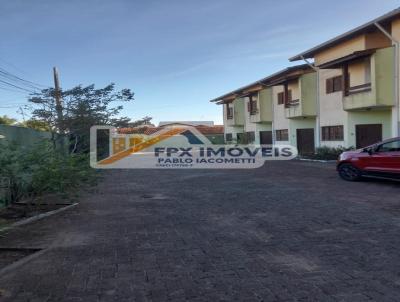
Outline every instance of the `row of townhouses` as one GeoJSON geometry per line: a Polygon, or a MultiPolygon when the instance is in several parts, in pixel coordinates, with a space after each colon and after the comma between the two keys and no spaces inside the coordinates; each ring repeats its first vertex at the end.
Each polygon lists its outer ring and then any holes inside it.
{"type": "Polygon", "coordinates": [[[301,65],[290,67],[214,99],[210,101],[223,105],[223,110],[226,142],[233,142],[264,144],[289,144],[297,146],[300,154],[312,153],[319,146],[340,147],[363,147],[384,139],[399,136],[399,91],[400,81],[399,76],[400,8],[393,11],[291,58],[290,62],[299,61],[301,65]]]}

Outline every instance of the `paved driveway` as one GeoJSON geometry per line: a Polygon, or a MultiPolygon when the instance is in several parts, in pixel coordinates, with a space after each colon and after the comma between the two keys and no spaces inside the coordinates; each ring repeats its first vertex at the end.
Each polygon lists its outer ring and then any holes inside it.
{"type": "Polygon", "coordinates": [[[107,171],[101,185],[82,196],[79,206],[57,215],[12,231],[0,240],[0,246],[42,248],[46,250],[29,261],[0,276],[1,299],[8,301],[274,301],[400,301],[400,183],[373,181],[350,183],[339,180],[332,165],[302,162],[274,162],[257,170],[184,171],[180,170],[160,171],[151,170],[107,171]]]}

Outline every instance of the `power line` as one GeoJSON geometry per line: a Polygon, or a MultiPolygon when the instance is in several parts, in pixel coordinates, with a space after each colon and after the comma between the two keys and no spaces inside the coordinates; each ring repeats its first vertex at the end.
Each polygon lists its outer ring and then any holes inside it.
{"type": "Polygon", "coordinates": [[[6,81],[0,79],[0,82],[13,87],[18,89],[23,90],[30,93],[34,93],[35,91],[24,88],[17,85],[15,85],[6,81]]]}
{"type": "Polygon", "coordinates": [[[28,86],[35,89],[39,89],[40,90],[44,88],[48,88],[48,86],[43,85],[35,83],[31,81],[26,80],[13,74],[9,72],[3,68],[0,67],[0,75],[7,78],[8,79],[19,83],[20,84],[28,86]]]}

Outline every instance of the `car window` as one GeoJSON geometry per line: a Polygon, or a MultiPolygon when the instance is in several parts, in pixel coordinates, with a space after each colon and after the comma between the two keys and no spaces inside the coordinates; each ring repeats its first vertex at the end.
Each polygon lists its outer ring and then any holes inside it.
{"type": "Polygon", "coordinates": [[[400,150],[400,140],[396,141],[385,143],[379,146],[377,151],[380,152],[399,152],[400,150]]]}

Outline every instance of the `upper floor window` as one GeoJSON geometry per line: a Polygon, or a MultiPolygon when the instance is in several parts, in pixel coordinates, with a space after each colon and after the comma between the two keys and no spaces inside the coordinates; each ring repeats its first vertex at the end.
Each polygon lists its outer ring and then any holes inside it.
{"type": "Polygon", "coordinates": [[[278,100],[278,105],[285,104],[286,104],[292,101],[292,92],[291,90],[287,90],[287,94],[285,97],[285,92],[281,92],[277,94],[278,100]]]}
{"type": "Polygon", "coordinates": [[[226,133],[226,134],[225,138],[227,142],[231,142],[233,140],[233,136],[232,133],[226,133]]]}
{"type": "Polygon", "coordinates": [[[337,76],[327,79],[326,80],[326,94],[334,93],[335,92],[342,91],[342,76],[337,76]]]}
{"type": "Polygon", "coordinates": [[[284,93],[285,92],[279,92],[277,95],[278,101],[278,105],[280,105],[284,104],[284,98],[285,100],[284,93]]]}
{"type": "Polygon", "coordinates": [[[248,104],[247,102],[248,108],[248,112],[251,114],[249,115],[253,115],[257,114],[257,100],[255,99],[251,96],[249,98],[248,104]]]}
{"type": "Polygon", "coordinates": [[[226,105],[227,119],[233,119],[233,107],[230,107],[229,104],[226,105]]]}

